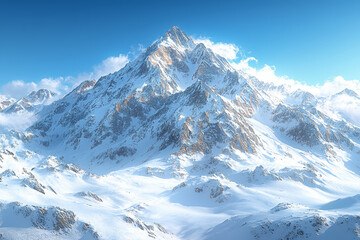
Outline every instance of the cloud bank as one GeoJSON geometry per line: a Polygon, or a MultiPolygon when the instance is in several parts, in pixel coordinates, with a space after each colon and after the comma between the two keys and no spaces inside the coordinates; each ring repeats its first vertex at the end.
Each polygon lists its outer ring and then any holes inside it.
{"type": "Polygon", "coordinates": [[[24,112],[20,113],[12,113],[10,114],[0,113],[0,133],[3,133],[9,130],[15,130],[22,131],[26,129],[32,125],[36,120],[36,115],[35,117],[34,113],[28,112],[24,112]]]}
{"type": "Polygon", "coordinates": [[[60,77],[55,79],[49,78],[45,78],[41,79],[38,83],[33,82],[27,83],[21,80],[16,80],[6,84],[2,87],[2,93],[7,96],[10,97],[15,98],[17,99],[25,96],[31,92],[36,90],[45,88],[59,94],[68,91],[69,87],[66,85],[67,81],[67,79],[62,77],[60,77]]]}
{"type": "Polygon", "coordinates": [[[62,77],[54,78],[44,78],[37,82],[25,82],[21,80],[15,80],[10,82],[6,84],[2,87],[2,93],[8,97],[16,98],[17,99],[25,96],[31,92],[37,90],[44,88],[52,91],[60,95],[64,94],[75,87],[82,82],[86,80],[96,80],[102,76],[115,72],[119,70],[126,65],[129,61],[128,56],[120,54],[117,56],[111,56],[104,60],[99,64],[93,67],[92,72],[82,73],[75,77],[71,76],[62,77]]]}
{"type": "Polygon", "coordinates": [[[109,57],[104,60],[99,64],[93,67],[93,71],[92,72],[84,73],[79,74],[75,79],[74,77],[72,81],[73,83],[73,87],[75,87],[85,80],[96,80],[103,76],[113,73],[119,70],[125,66],[129,61],[128,55],[124,55],[120,54],[116,57],[112,57],[114,56],[109,57]]]}
{"type": "Polygon", "coordinates": [[[260,80],[264,82],[272,83],[275,85],[284,85],[293,90],[301,89],[309,92],[318,97],[327,97],[333,95],[342,91],[347,88],[352,90],[360,94],[360,81],[355,79],[356,80],[346,80],[341,76],[337,76],[332,79],[325,82],[323,84],[311,85],[297,81],[286,76],[278,76],[276,73],[276,67],[272,66],[266,65],[259,69],[254,68],[249,66],[249,62],[253,61],[257,62],[258,60],[253,57],[247,58],[236,61],[232,61],[231,64],[235,69],[242,71],[248,74],[256,77],[260,80]]]}
{"type": "Polygon", "coordinates": [[[360,100],[359,98],[355,98],[347,95],[336,95],[325,102],[325,104],[321,107],[323,107],[323,111],[331,112],[335,114],[338,114],[343,117],[348,121],[358,126],[360,126],[360,100]]]}
{"type": "Polygon", "coordinates": [[[239,47],[234,44],[228,43],[224,43],[220,42],[216,43],[212,42],[209,38],[197,38],[199,39],[194,39],[195,43],[202,43],[208,48],[209,48],[215,53],[229,60],[233,60],[237,59],[237,56],[239,52],[239,47]]]}
{"type": "Polygon", "coordinates": [[[309,92],[318,97],[325,97],[333,95],[345,89],[346,88],[354,90],[356,92],[360,93],[360,80],[346,80],[341,76],[336,76],[331,80],[329,80],[322,84],[310,85],[297,81],[286,76],[278,76],[276,73],[276,67],[274,66],[265,65],[259,69],[250,66],[249,63],[253,61],[258,62],[257,58],[251,57],[244,58],[244,54],[240,50],[241,48],[235,44],[231,43],[215,42],[212,41],[208,38],[203,37],[194,39],[195,43],[203,43],[206,47],[211,49],[215,53],[225,57],[235,69],[240,70],[245,73],[256,77],[263,82],[270,82],[276,85],[284,85],[293,90],[301,89],[309,92]]]}

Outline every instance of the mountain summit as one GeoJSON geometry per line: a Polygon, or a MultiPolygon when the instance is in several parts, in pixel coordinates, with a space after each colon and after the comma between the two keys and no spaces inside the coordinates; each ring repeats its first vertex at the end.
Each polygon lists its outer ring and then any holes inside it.
{"type": "Polygon", "coordinates": [[[195,45],[194,41],[187,35],[177,27],[175,26],[172,27],[172,28],[168,30],[168,32],[159,40],[162,41],[164,40],[168,41],[170,40],[174,42],[177,46],[181,46],[185,48],[193,48],[195,45]]]}

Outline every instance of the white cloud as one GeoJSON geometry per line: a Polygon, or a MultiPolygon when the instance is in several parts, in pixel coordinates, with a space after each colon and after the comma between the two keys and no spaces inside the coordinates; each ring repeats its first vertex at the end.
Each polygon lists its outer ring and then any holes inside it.
{"type": "Polygon", "coordinates": [[[360,93],[360,81],[358,80],[346,80],[341,76],[336,76],[332,81],[328,81],[321,85],[317,85],[312,87],[309,91],[318,96],[323,97],[335,94],[347,88],[357,92],[360,93]]]}
{"type": "Polygon", "coordinates": [[[259,70],[250,70],[253,71],[255,76],[262,81],[267,82],[271,82],[275,84],[276,85],[290,85],[297,88],[300,88],[303,84],[297,81],[292,79],[287,76],[277,76],[275,72],[276,72],[276,67],[274,66],[265,65],[264,67],[259,70]]]}
{"type": "Polygon", "coordinates": [[[36,89],[37,84],[33,83],[35,82],[26,83],[23,81],[19,80],[15,80],[11,82],[6,84],[2,87],[2,91],[4,95],[9,96],[16,98],[19,98],[26,95],[30,92],[36,89]]]}
{"type": "Polygon", "coordinates": [[[127,55],[118,54],[120,55],[116,57],[111,56],[102,61],[102,63],[93,67],[93,71],[92,72],[84,73],[79,74],[76,78],[73,78],[73,87],[75,87],[85,80],[96,80],[103,76],[113,73],[119,70],[125,66],[129,61],[129,59],[127,55]]]}
{"type": "Polygon", "coordinates": [[[298,89],[303,89],[301,90],[307,91],[311,93],[317,97],[326,97],[331,96],[342,91],[347,88],[352,90],[360,94],[360,80],[346,80],[341,76],[337,76],[332,80],[327,81],[323,84],[311,85],[297,81],[286,76],[279,76],[275,74],[276,69],[273,65],[273,67],[266,65],[259,70],[252,68],[246,72],[248,72],[255,76],[262,81],[267,82],[271,82],[277,85],[283,85],[294,91],[298,89]]]}
{"type": "Polygon", "coordinates": [[[65,77],[51,78],[44,78],[37,82],[25,82],[21,80],[15,80],[6,84],[2,88],[2,94],[6,95],[6,96],[15,98],[17,99],[25,96],[31,92],[43,88],[48,89],[60,95],[67,93],[71,89],[75,87],[82,82],[86,80],[96,80],[102,76],[115,72],[119,70],[126,65],[129,61],[127,55],[118,54],[120,55],[116,57],[110,57],[102,61],[101,64],[94,66],[92,72],[82,73],[75,77],[69,76],[65,77]]]}
{"type": "Polygon", "coordinates": [[[250,61],[258,61],[253,57],[240,60],[238,63],[234,62],[230,63],[236,70],[240,70],[248,74],[256,77],[263,82],[272,83],[277,86],[282,85],[293,91],[300,89],[307,91],[318,97],[325,97],[333,95],[347,88],[359,93],[360,93],[360,80],[346,80],[341,76],[337,76],[332,80],[327,81],[323,84],[311,85],[297,81],[286,76],[280,76],[276,75],[276,67],[267,65],[259,69],[254,68],[248,65],[250,61]]]}
{"type": "Polygon", "coordinates": [[[254,75],[256,73],[256,69],[249,66],[249,62],[253,61],[258,62],[258,60],[256,58],[252,57],[247,57],[249,58],[241,59],[237,64],[236,62],[232,62],[230,63],[235,69],[240,70],[249,74],[254,75]]]}
{"type": "Polygon", "coordinates": [[[38,88],[43,88],[51,90],[54,92],[58,93],[69,90],[67,89],[69,88],[65,85],[63,84],[65,83],[69,80],[68,79],[61,77],[55,79],[49,78],[43,78],[40,82],[39,81],[38,88]]]}
{"type": "Polygon", "coordinates": [[[221,42],[215,43],[210,40],[211,39],[205,38],[200,38],[198,39],[194,39],[195,43],[202,43],[208,48],[209,48],[215,53],[229,60],[233,60],[237,58],[237,55],[240,49],[239,48],[239,47],[234,44],[223,43],[221,42]]]}
{"type": "Polygon", "coordinates": [[[267,65],[259,69],[249,66],[249,62],[253,61],[258,62],[257,58],[251,57],[245,58],[237,61],[239,54],[242,54],[239,47],[234,44],[230,43],[224,43],[220,42],[216,43],[212,41],[208,38],[197,38],[199,39],[194,39],[195,43],[203,43],[206,47],[211,49],[214,52],[228,59],[230,63],[235,69],[240,70],[248,74],[256,77],[262,81],[266,82],[270,82],[276,85],[284,85],[290,90],[294,91],[298,89],[302,89],[310,92],[314,95],[318,97],[324,97],[332,95],[337,93],[347,88],[355,91],[360,93],[360,80],[346,80],[341,76],[337,76],[332,80],[326,81],[324,84],[310,85],[297,81],[286,76],[278,76],[276,73],[276,67],[267,65]]]}
{"type": "Polygon", "coordinates": [[[344,95],[338,95],[336,96],[331,98],[327,100],[325,106],[323,106],[333,112],[338,113],[346,119],[354,124],[359,126],[360,124],[360,100],[356,98],[350,96],[344,95]]]}
{"type": "Polygon", "coordinates": [[[100,77],[117,71],[124,67],[129,61],[128,57],[124,55],[120,54],[119,55],[118,57],[110,57],[102,61],[102,63],[94,67],[94,69],[93,73],[95,77],[95,79],[100,77]]]}
{"type": "Polygon", "coordinates": [[[24,130],[31,126],[36,120],[36,118],[34,114],[30,112],[25,112],[21,113],[16,113],[8,114],[0,113],[0,132],[2,132],[13,129],[16,130],[20,130],[18,131],[24,130]]]}
{"type": "Polygon", "coordinates": [[[237,70],[239,70],[251,76],[254,76],[261,81],[267,83],[271,83],[275,85],[276,86],[282,85],[286,87],[289,91],[294,91],[300,88],[302,89],[309,86],[307,86],[302,83],[292,79],[287,76],[280,76],[276,75],[276,67],[274,66],[265,65],[265,66],[259,69],[249,66],[249,62],[252,61],[258,62],[258,60],[253,57],[248,57],[250,58],[243,59],[238,62],[239,63],[233,62],[230,64],[237,70]]]}
{"type": "Polygon", "coordinates": [[[49,78],[45,78],[41,79],[38,83],[33,82],[27,83],[21,80],[16,80],[9,83],[8,83],[2,87],[2,93],[7,96],[15,98],[20,98],[25,96],[31,92],[40,89],[44,89],[42,88],[48,89],[56,93],[60,94],[69,90],[68,86],[65,84],[67,80],[62,77],[60,77],[55,79],[49,78]]]}

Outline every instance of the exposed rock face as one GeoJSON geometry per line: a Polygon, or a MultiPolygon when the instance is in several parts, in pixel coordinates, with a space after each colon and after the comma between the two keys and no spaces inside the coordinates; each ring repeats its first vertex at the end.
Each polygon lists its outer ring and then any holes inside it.
{"type": "Polygon", "coordinates": [[[138,218],[134,215],[129,213],[129,214],[123,216],[123,220],[134,227],[146,232],[147,232],[148,236],[153,239],[175,239],[173,235],[171,233],[167,232],[165,228],[159,224],[156,223],[152,224],[148,224],[138,218]]]}
{"type": "Polygon", "coordinates": [[[39,182],[31,172],[29,172],[25,169],[24,168],[24,173],[29,176],[25,178],[22,182],[23,186],[26,186],[31,188],[43,194],[45,194],[45,191],[46,187],[39,182]]]}
{"type": "Polygon", "coordinates": [[[321,144],[326,150],[331,152],[331,143],[340,148],[349,148],[351,151],[354,147],[353,139],[356,141],[358,137],[353,137],[360,134],[359,128],[333,120],[315,108],[306,109],[298,107],[296,108],[292,108],[281,104],[274,110],[272,119],[276,123],[276,127],[287,134],[290,137],[297,142],[311,147],[316,146],[321,144]]]}
{"type": "Polygon", "coordinates": [[[86,239],[99,239],[99,236],[90,225],[77,220],[75,215],[72,211],[68,211],[57,207],[53,207],[47,208],[34,206],[22,205],[16,201],[12,203],[4,204],[0,204],[0,214],[1,220],[0,228],[4,238],[7,234],[6,230],[1,229],[5,227],[18,227],[20,232],[22,228],[31,227],[48,231],[54,231],[58,234],[71,237],[74,232],[80,233],[80,237],[86,237],[86,239]],[[18,221],[5,221],[7,218],[15,219],[18,221]]]}
{"type": "Polygon", "coordinates": [[[97,194],[90,192],[80,192],[75,195],[77,195],[83,197],[89,198],[95,200],[99,202],[103,202],[103,201],[97,194]]]}

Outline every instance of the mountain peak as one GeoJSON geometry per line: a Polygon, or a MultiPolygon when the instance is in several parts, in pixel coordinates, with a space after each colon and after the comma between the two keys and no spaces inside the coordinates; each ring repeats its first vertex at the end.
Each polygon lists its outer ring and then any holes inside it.
{"type": "Polygon", "coordinates": [[[177,33],[183,33],[180,29],[179,27],[178,29],[178,27],[174,25],[173,27],[168,30],[168,32],[177,33]]]}
{"type": "Polygon", "coordinates": [[[350,89],[346,88],[345,89],[335,95],[347,95],[355,97],[358,97],[358,94],[354,91],[350,89]]]}
{"type": "Polygon", "coordinates": [[[40,94],[55,95],[55,93],[50,90],[46,89],[38,89],[40,90],[33,91],[27,96],[31,96],[40,94]]]}
{"type": "Polygon", "coordinates": [[[191,48],[195,46],[195,44],[192,38],[191,38],[184,32],[180,30],[177,26],[173,26],[173,27],[169,29],[165,35],[161,38],[162,42],[164,40],[170,41],[169,40],[173,41],[176,45],[179,45],[186,48],[191,48]]]}
{"type": "Polygon", "coordinates": [[[26,98],[30,101],[32,102],[36,102],[38,101],[42,102],[46,101],[46,100],[51,98],[57,94],[51,91],[52,90],[44,89],[40,89],[35,91],[34,91],[29,94],[26,98]]]}

